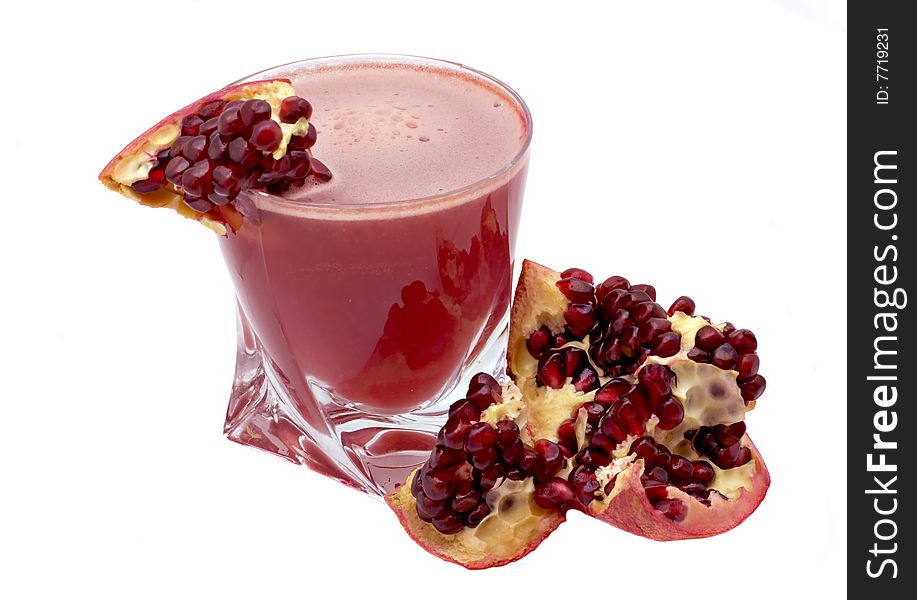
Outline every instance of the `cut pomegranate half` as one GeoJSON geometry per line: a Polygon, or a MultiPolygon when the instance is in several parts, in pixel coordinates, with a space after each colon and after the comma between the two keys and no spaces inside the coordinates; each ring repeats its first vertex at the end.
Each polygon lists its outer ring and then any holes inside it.
{"type": "Polygon", "coordinates": [[[587,513],[636,534],[660,540],[703,537],[729,530],[747,518],[761,502],[771,481],[763,459],[746,433],[744,418],[764,389],[764,379],[758,372],[757,341],[751,331],[693,316],[695,305],[689,297],[680,297],[668,311],[656,302],[655,288],[644,284],[632,285],[624,277],[612,277],[595,287],[593,296],[577,291],[591,286],[591,275],[559,273],[525,260],[512,310],[508,354],[509,371],[525,398],[526,428],[531,438],[558,441],[570,461],[568,478],[587,513]],[[571,319],[571,306],[589,304],[597,317],[587,332],[579,328],[578,315],[571,319]],[[597,374],[598,385],[582,387],[582,373],[597,374]]]}
{"type": "Polygon", "coordinates": [[[313,159],[310,150],[316,139],[315,128],[308,123],[313,109],[307,100],[296,96],[289,79],[273,79],[235,85],[206,96],[167,117],[135,139],[113,158],[98,177],[107,187],[146,206],[171,208],[183,216],[197,220],[220,234],[237,230],[242,222],[243,216],[235,201],[240,193],[250,189],[281,193],[313,176],[322,181],[330,177],[326,167],[313,159]]]}

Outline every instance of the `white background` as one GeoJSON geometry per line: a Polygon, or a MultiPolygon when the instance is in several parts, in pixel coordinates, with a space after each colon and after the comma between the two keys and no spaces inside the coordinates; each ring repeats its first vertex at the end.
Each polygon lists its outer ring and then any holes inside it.
{"type": "Polygon", "coordinates": [[[466,598],[470,594],[568,597],[592,590],[601,597],[712,593],[754,599],[792,590],[794,597],[834,598],[844,594],[846,530],[846,364],[844,327],[846,308],[846,17],[844,3],[808,1],[601,3],[463,2],[170,2],[28,3],[5,9],[0,49],[4,58],[0,150],[4,184],[0,249],[0,417],[0,598],[221,598],[392,597],[466,598]],[[756,331],[768,389],[747,422],[774,478],[762,507],[740,528],[712,539],[662,544],[632,536],[575,514],[533,554],[507,567],[472,573],[429,556],[407,537],[385,505],[284,461],[228,442],[220,434],[235,359],[232,291],[211,233],[166,211],[145,210],[101,187],[95,176],[115,152],[160,117],[236,78],[272,65],[313,56],[372,51],[420,54],[465,62],[506,80],[528,101],[535,118],[535,140],[518,254],[558,268],[574,265],[656,284],[664,303],[683,293],[693,296],[704,313],[756,331]]]}

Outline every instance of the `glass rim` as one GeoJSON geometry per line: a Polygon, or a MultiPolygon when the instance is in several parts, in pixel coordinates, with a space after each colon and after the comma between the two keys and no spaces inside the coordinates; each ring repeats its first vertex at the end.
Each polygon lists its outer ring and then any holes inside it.
{"type": "Polygon", "coordinates": [[[255,72],[230,83],[226,87],[275,76],[283,76],[279,73],[271,74],[291,67],[333,65],[338,61],[342,64],[359,63],[419,64],[424,66],[439,67],[456,72],[467,73],[494,86],[515,102],[526,126],[526,135],[515,155],[503,165],[485,177],[465,185],[428,196],[407,198],[392,201],[351,204],[312,203],[307,201],[289,199],[261,190],[254,192],[254,198],[288,206],[315,209],[325,212],[339,213],[350,210],[361,211],[377,209],[412,208],[435,202],[439,204],[450,198],[461,198],[473,191],[484,189],[505,178],[523,164],[531,143],[533,132],[533,122],[531,112],[522,97],[510,86],[493,76],[462,63],[415,55],[391,53],[355,53],[310,58],[288,62],[255,72]]]}

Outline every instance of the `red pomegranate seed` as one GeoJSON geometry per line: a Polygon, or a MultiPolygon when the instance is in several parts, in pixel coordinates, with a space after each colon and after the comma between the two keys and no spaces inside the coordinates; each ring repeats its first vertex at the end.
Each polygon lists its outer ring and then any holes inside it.
{"type": "Polygon", "coordinates": [[[458,417],[467,421],[475,421],[479,419],[482,411],[473,403],[465,399],[463,399],[454,403],[450,406],[449,413],[450,418],[451,417],[458,414],[458,417]]]}
{"type": "Polygon", "coordinates": [[[746,354],[742,354],[738,359],[736,369],[738,372],[738,379],[745,380],[750,378],[757,374],[760,363],[758,355],[754,353],[750,353],[746,354]]]}
{"type": "Polygon", "coordinates": [[[662,483],[667,483],[669,479],[667,470],[662,467],[653,467],[650,471],[646,476],[649,478],[662,483]]]}
{"type": "Polygon", "coordinates": [[[553,335],[551,345],[552,347],[557,348],[561,347],[567,344],[569,340],[567,336],[561,333],[557,333],[559,334],[553,335]]]}
{"type": "Polygon", "coordinates": [[[220,165],[214,168],[212,175],[214,190],[222,195],[229,197],[235,197],[240,190],[240,180],[230,167],[220,165]]]}
{"type": "Polygon", "coordinates": [[[724,343],[715,350],[711,357],[711,363],[721,369],[726,370],[731,370],[735,368],[738,356],[738,355],[734,347],[728,343],[724,343]]]}
{"type": "Polygon", "coordinates": [[[676,522],[684,520],[687,515],[687,507],[681,499],[666,499],[659,502],[655,505],[655,508],[664,514],[668,518],[676,522]]]}
{"type": "Polygon", "coordinates": [[[524,455],[525,448],[523,443],[517,439],[517,440],[505,448],[501,447],[502,451],[501,455],[503,460],[510,465],[516,465],[520,463],[524,455]]]}
{"type": "Polygon", "coordinates": [[[247,126],[252,126],[256,123],[270,119],[272,110],[269,103],[261,99],[252,99],[244,102],[239,110],[239,115],[243,123],[247,126]]]}
{"type": "Polygon", "coordinates": [[[648,478],[642,481],[645,494],[651,503],[660,501],[667,498],[667,487],[666,483],[648,478]]]}
{"type": "Polygon", "coordinates": [[[211,191],[211,172],[213,165],[210,160],[205,159],[197,162],[183,172],[181,182],[181,186],[188,195],[195,196],[204,196],[211,191]]]}
{"type": "Polygon", "coordinates": [[[631,391],[634,386],[626,380],[618,378],[614,378],[610,380],[597,391],[594,397],[594,401],[604,406],[609,407],[619,398],[631,391]]]}
{"type": "Polygon", "coordinates": [[[555,389],[559,389],[564,385],[567,375],[565,368],[565,358],[562,353],[557,352],[553,353],[543,353],[539,361],[537,372],[538,383],[555,389]]]}
{"type": "Polygon", "coordinates": [[[451,449],[441,445],[437,445],[432,452],[426,464],[431,468],[444,468],[448,469],[459,465],[465,461],[465,456],[464,452],[455,449],[451,449]]]}
{"type": "Polygon", "coordinates": [[[204,121],[201,117],[196,114],[191,114],[184,117],[181,122],[181,135],[186,136],[195,136],[199,134],[200,128],[204,121]]]}
{"type": "Polygon", "coordinates": [[[676,483],[687,483],[691,481],[693,477],[694,468],[692,462],[681,456],[675,456],[672,457],[669,467],[669,472],[676,483]]]}
{"type": "Polygon", "coordinates": [[[184,148],[185,144],[194,136],[179,136],[173,143],[170,149],[170,156],[174,157],[183,156],[184,148]]]}
{"type": "Polygon", "coordinates": [[[228,145],[217,132],[214,132],[209,135],[207,146],[207,156],[212,160],[217,161],[221,161],[226,157],[227,153],[228,145]]]}
{"type": "Polygon", "coordinates": [[[571,471],[568,480],[576,492],[577,498],[583,505],[587,505],[595,499],[595,493],[600,489],[600,485],[594,473],[587,467],[583,465],[579,465],[571,471]]]}
{"type": "Polygon", "coordinates": [[[569,419],[562,422],[558,427],[557,432],[557,436],[560,444],[564,446],[576,449],[577,445],[575,426],[575,419],[569,419]]]}
{"type": "Polygon", "coordinates": [[[740,449],[735,462],[735,466],[738,467],[743,465],[749,462],[752,458],[751,452],[749,448],[743,447],[740,449]]]}
{"type": "Polygon", "coordinates": [[[693,462],[693,480],[704,485],[709,485],[713,480],[715,476],[715,472],[712,466],[706,461],[701,460],[693,462]]]}
{"type": "Polygon", "coordinates": [[[622,398],[613,405],[611,409],[611,413],[620,423],[628,434],[637,436],[643,433],[645,420],[641,416],[640,411],[629,398],[622,398]]]}
{"type": "Polygon", "coordinates": [[[588,364],[588,360],[585,352],[581,349],[572,347],[563,350],[565,373],[572,374],[588,364]]]}
{"type": "Polygon", "coordinates": [[[636,284],[630,287],[632,290],[639,291],[646,293],[651,300],[655,302],[656,298],[656,291],[653,285],[647,284],[636,284]]]}
{"type": "Polygon", "coordinates": [[[576,506],[577,502],[576,494],[570,483],[558,477],[553,477],[539,483],[536,487],[534,493],[534,501],[539,507],[550,510],[554,510],[564,512],[576,506]]]}
{"type": "Polygon", "coordinates": [[[468,430],[465,442],[465,450],[473,454],[493,448],[497,441],[497,430],[487,422],[481,422],[470,426],[468,430]]]}
{"type": "Polygon", "coordinates": [[[134,182],[131,186],[134,190],[141,194],[151,192],[160,189],[165,185],[166,181],[165,169],[161,167],[155,167],[148,172],[146,179],[141,180],[134,182]]]}
{"type": "Polygon", "coordinates": [[[706,352],[698,348],[693,348],[687,352],[687,357],[695,362],[704,363],[709,362],[709,354],[706,352]]]}
{"type": "Polygon", "coordinates": [[[594,288],[592,284],[583,280],[575,278],[565,278],[558,281],[556,285],[568,300],[579,303],[588,303],[594,301],[594,288]]]}
{"type": "Polygon", "coordinates": [[[596,317],[593,303],[577,303],[571,302],[566,309],[564,316],[567,324],[573,334],[578,337],[584,336],[596,324],[596,317]]]}
{"type": "Polygon", "coordinates": [[[202,135],[190,137],[183,146],[182,154],[190,161],[193,163],[198,161],[205,157],[207,148],[207,138],[202,135]]]}
{"type": "Polygon", "coordinates": [[[662,397],[670,393],[672,384],[675,382],[675,375],[670,368],[664,365],[656,364],[648,364],[641,369],[638,374],[638,378],[640,386],[646,393],[649,399],[654,403],[662,397]]]}
{"type": "Polygon", "coordinates": [[[466,516],[465,522],[470,527],[475,527],[483,521],[485,517],[491,513],[489,505],[483,500],[478,506],[466,516]]]}
{"type": "Polygon", "coordinates": [[[259,164],[261,158],[261,154],[257,150],[253,149],[245,139],[241,138],[235,138],[229,143],[228,148],[229,158],[235,162],[240,164],[244,167],[251,168],[259,164]]]}
{"type": "Polygon", "coordinates": [[[693,316],[696,309],[694,301],[690,298],[686,296],[681,296],[675,300],[668,311],[668,315],[672,316],[675,312],[680,311],[689,316],[693,316]]]}
{"type": "Polygon", "coordinates": [[[671,396],[662,400],[659,404],[656,410],[656,414],[659,419],[657,427],[664,430],[669,430],[673,429],[683,421],[684,415],[684,409],[681,403],[671,396]]]}
{"type": "Polygon", "coordinates": [[[587,393],[597,388],[599,384],[599,378],[597,372],[590,367],[584,367],[572,378],[572,383],[576,391],[580,392],[587,393]]]}
{"type": "Polygon", "coordinates": [[[291,166],[285,175],[287,178],[296,180],[303,179],[310,174],[312,169],[311,164],[311,156],[306,152],[295,150],[290,150],[287,155],[291,161],[291,166]]]}
{"type": "Polygon", "coordinates": [[[454,511],[461,513],[468,512],[476,508],[481,499],[481,495],[479,491],[472,489],[463,493],[459,493],[452,499],[451,506],[454,511]]]}
{"type": "Polygon", "coordinates": [[[691,483],[684,484],[681,488],[683,491],[701,499],[706,499],[709,494],[709,490],[705,488],[705,486],[699,483],[693,482],[691,483]]]}
{"type": "Polygon", "coordinates": [[[539,460],[539,455],[533,450],[528,448],[524,448],[523,456],[518,465],[523,471],[529,474],[533,474],[539,460]]]}
{"type": "Polygon", "coordinates": [[[539,479],[545,479],[553,475],[563,467],[564,463],[564,458],[559,446],[555,443],[546,439],[542,439],[535,442],[534,449],[538,456],[534,472],[539,479]]]}
{"type": "Polygon", "coordinates": [[[206,119],[200,127],[198,133],[200,135],[210,136],[214,133],[218,133],[218,125],[219,121],[218,117],[206,119]]]}
{"type": "Polygon", "coordinates": [[[670,331],[659,336],[654,342],[653,353],[658,356],[663,358],[675,355],[680,349],[680,343],[681,339],[679,334],[670,331]]]}
{"type": "Polygon", "coordinates": [[[252,128],[252,132],[249,138],[249,142],[257,149],[263,152],[272,152],[278,149],[283,137],[283,134],[279,124],[271,120],[257,122],[252,128]]]}
{"type": "Polygon", "coordinates": [[[585,412],[587,423],[594,426],[598,424],[601,419],[607,411],[607,407],[593,401],[594,402],[587,402],[578,407],[573,409],[571,417],[573,419],[577,418],[580,410],[585,412]]]}
{"type": "Polygon", "coordinates": [[[576,460],[581,464],[586,465],[592,468],[598,468],[610,464],[612,459],[608,453],[601,449],[593,447],[589,447],[580,452],[576,460]]]}
{"type": "Polygon", "coordinates": [[[217,129],[221,135],[229,137],[238,135],[247,136],[249,132],[249,128],[243,122],[239,113],[239,108],[236,106],[227,106],[220,115],[217,129]]]}
{"type": "Polygon", "coordinates": [[[666,333],[671,332],[671,323],[665,318],[651,318],[639,326],[639,335],[641,339],[648,340],[652,340],[666,333]]]}
{"type": "Polygon", "coordinates": [[[760,375],[755,375],[750,380],[740,382],[741,394],[746,403],[752,402],[761,396],[765,390],[766,384],[765,378],[760,375]]]}
{"type": "Polygon", "coordinates": [[[165,171],[165,177],[168,182],[175,186],[180,186],[182,174],[185,170],[191,166],[191,163],[183,157],[175,157],[168,162],[165,171]]]}
{"type": "Polygon", "coordinates": [[[497,439],[497,445],[500,449],[505,450],[513,446],[518,439],[519,439],[520,431],[517,425],[513,421],[504,419],[496,423],[497,439]]]}
{"type": "Polygon", "coordinates": [[[734,467],[739,456],[740,447],[737,443],[736,445],[718,447],[713,454],[712,459],[715,465],[723,469],[729,469],[734,467]]]}
{"type": "Polygon", "coordinates": [[[530,354],[535,358],[539,358],[542,352],[550,347],[552,334],[545,326],[532,333],[526,341],[526,346],[530,354]]]}
{"type": "Polygon", "coordinates": [[[725,342],[725,337],[721,332],[711,325],[706,325],[698,330],[696,334],[695,341],[696,347],[708,352],[713,351],[725,342]]]}
{"type": "Polygon", "coordinates": [[[307,150],[313,146],[317,140],[317,131],[313,124],[310,123],[306,134],[300,135],[292,135],[289,142],[289,147],[299,150],[307,150]]]}
{"type": "Polygon", "coordinates": [[[296,96],[291,96],[284,99],[281,103],[279,113],[280,119],[282,122],[291,124],[295,123],[302,118],[310,119],[312,114],[312,107],[310,103],[303,98],[296,96]]]}
{"type": "Polygon", "coordinates": [[[501,401],[501,397],[500,392],[493,389],[487,386],[479,386],[467,395],[467,399],[471,402],[481,411],[485,410],[490,406],[501,401]]]}
{"type": "Polygon", "coordinates": [[[617,445],[617,441],[599,431],[594,431],[589,437],[588,443],[590,447],[602,450],[609,454],[613,453],[617,445]]]}
{"type": "Polygon", "coordinates": [[[447,421],[439,433],[440,443],[449,448],[458,449],[463,449],[464,445],[465,437],[470,426],[469,422],[457,415],[452,415],[447,421]]]}
{"type": "Polygon", "coordinates": [[[426,522],[430,522],[434,518],[443,513],[445,509],[445,504],[440,501],[434,501],[429,498],[422,492],[416,495],[416,510],[419,517],[426,522]]]}
{"type": "Polygon", "coordinates": [[[746,425],[744,421],[740,421],[729,425],[721,424],[717,425],[714,429],[715,434],[720,443],[727,446],[733,445],[739,442],[746,432],[746,425]]]}
{"type": "Polygon", "coordinates": [[[471,455],[471,463],[477,470],[484,470],[494,465],[498,459],[498,455],[495,449],[491,448],[487,448],[471,455]]]}
{"type": "Polygon", "coordinates": [[[627,436],[627,432],[620,419],[612,415],[608,415],[602,420],[601,427],[601,433],[617,442],[623,441],[627,436]]]}
{"type": "Polygon", "coordinates": [[[652,300],[648,294],[641,290],[632,289],[629,294],[626,307],[630,309],[635,308],[637,304],[646,303],[652,303],[652,300]]]}
{"type": "Polygon", "coordinates": [[[660,305],[652,301],[637,303],[631,311],[633,319],[638,323],[642,323],[651,318],[666,318],[666,312],[660,305]]]}
{"type": "Polygon", "coordinates": [[[213,208],[213,204],[208,199],[189,195],[186,194],[183,199],[184,203],[197,212],[205,213],[213,208]]]}
{"type": "Polygon", "coordinates": [[[462,519],[458,514],[451,510],[447,509],[443,514],[432,519],[432,524],[440,533],[447,534],[452,534],[457,533],[464,528],[464,523],[462,519]]]}
{"type": "Polygon", "coordinates": [[[624,290],[628,290],[630,287],[630,283],[626,278],[619,276],[612,276],[607,279],[601,284],[598,287],[596,291],[597,298],[601,301],[613,290],[619,289],[624,290]]]}
{"type": "Polygon", "coordinates": [[[411,492],[414,497],[418,497],[418,495],[423,494],[421,482],[421,476],[419,472],[413,476],[411,484],[411,492]]]}
{"type": "Polygon", "coordinates": [[[569,268],[561,273],[561,278],[574,278],[582,280],[587,282],[592,285],[594,282],[593,276],[587,271],[577,268],[569,268]]]}
{"type": "Polygon", "coordinates": [[[448,473],[440,470],[433,470],[429,472],[421,475],[423,492],[431,500],[438,501],[442,501],[448,498],[455,489],[455,483],[448,473]]]}
{"type": "Polygon", "coordinates": [[[219,116],[225,105],[225,101],[218,99],[205,103],[198,109],[198,113],[201,118],[206,121],[207,120],[219,116]]]}
{"type": "Polygon", "coordinates": [[[332,178],[332,174],[329,168],[325,164],[313,157],[311,161],[312,165],[312,176],[321,181],[327,181],[332,178]]]}
{"type": "Polygon", "coordinates": [[[619,308],[619,304],[624,297],[628,295],[627,289],[618,288],[618,289],[609,290],[599,301],[603,312],[607,315],[612,315],[619,308]]]}
{"type": "Polygon", "coordinates": [[[729,334],[728,339],[729,343],[740,353],[745,353],[754,352],[757,347],[757,340],[754,333],[747,329],[737,329],[729,334]]]}
{"type": "Polygon", "coordinates": [[[504,473],[503,468],[500,464],[495,464],[490,467],[481,471],[478,475],[478,485],[482,491],[486,492],[493,488],[499,478],[503,476],[504,473]]]}
{"type": "Polygon", "coordinates": [[[230,201],[230,197],[218,191],[214,190],[207,195],[207,199],[212,203],[217,206],[221,206],[226,204],[230,201]]]}

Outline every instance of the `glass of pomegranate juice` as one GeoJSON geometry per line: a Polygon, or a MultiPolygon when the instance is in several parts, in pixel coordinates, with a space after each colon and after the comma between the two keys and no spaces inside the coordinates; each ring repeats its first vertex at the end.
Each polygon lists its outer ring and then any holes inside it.
{"type": "Polygon", "coordinates": [[[246,223],[219,240],[239,301],[237,369],[225,427],[229,439],[272,452],[372,494],[389,491],[428,456],[451,402],[461,396],[473,372],[502,373],[514,251],[527,168],[532,119],[518,94],[490,76],[454,63],[406,56],[366,55],[306,60],[255,74],[244,81],[284,77],[291,80],[298,95],[311,100],[318,137],[313,152],[330,170],[333,178],[277,194],[253,192],[246,196],[246,223]]]}

